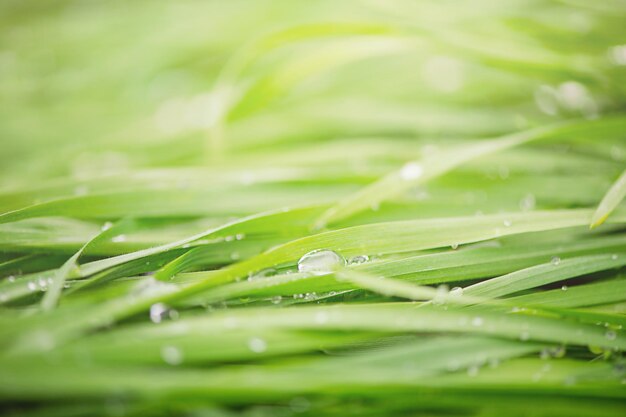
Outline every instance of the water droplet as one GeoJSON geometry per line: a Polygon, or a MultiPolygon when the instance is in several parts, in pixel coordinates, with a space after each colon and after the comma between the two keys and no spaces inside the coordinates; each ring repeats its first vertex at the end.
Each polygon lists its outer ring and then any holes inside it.
{"type": "Polygon", "coordinates": [[[313,275],[323,275],[328,274],[341,267],[345,266],[345,259],[337,253],[331,250],[316,250],[303,255],[298,262],[298,268],[299,272],[312,274],[313,275]]]}
{"type": "Polygon", "coordinates": [[[519,206],[522,211],[530,211],[535,209],[536,205],[536,199],[534,195],[532,194],[527,194],[519,201],[519,206]]]}
{"type": "Polygon", "coordinates": [[[560,288],[564,291],[567,291],[568,290],[568,286],[566,285],[564,285],[560,288]]]}
{"type": "Polygon", "coordinates": [[[586,87],[581,83],[574,81],[567,81],[559,85],[558,90],[558,98],[563,108],[564,108],[570,111],[578,111],[587,117],[592,117],[597,116],[598,110],[598,106],[586,87]]]}
{"type": "Polygon", "coordinates": [[[161,356],[164,361],[168,364],[173,366],[181,364],[183,360],[183,354],[181,350],[174,346],[169,345],[161,347],[161,356]]]}
{"type": "Polygon", "coordinates": [[[577,380],[575,376],[568,376],[563,380],[563,384],[567,386],[572,386],[577,384],[577,380]]]}
{"type": "MultiPolygon", "coordinates": [[[[11,283],[15,282],[16,279],[15,276],[11,275],[9,277],[8,275],[7,281],[11,283]]],[[[614,256],[616,256],[615,254],[614,256]]]]}
{"type": "Polygon", "coordinates": [[[438,286],[437,287],[435,291],[435,295],[432,300],[433,304],[444,304],[444,303],[449,291],[449,287],[447,285],[443,284],[438,286]]]}
{"type": "Polygon", "coordinates": [[[462,296],[463,294],[463,288],[461,287],[454,287],[449,291],[449,295],[455,297],[462,296]]]}
{"type": "Polygon", "coordinates": [[[618,255],[617,254],[613,254],[612,256],[611,254],[611,258],[612,260],[616,260],[618,259],[618,255]]]}
{"type": "Polygon", "coordinates": [[[310,292],[312,293],[306,293],[304,297],[304,299],[308,301],[312,301],[316,299],[317,299],[317,294],[314,292],[310,292]]]}
{"type": "Polygon", "coordinates": [[[467,372],[468,376],[473,377],[478,375],[479,371],[479,366],[475,365],[471,365],[467,370],[467,372]]]}
{"type": "Polygon", "coordinates": [[[150,308],[150,320],[154,323],[161,323],[164,319],[169,318],[174,320],[178,318],[178,312],[170,308],[166,305],[162,303],[155,303],[150,308]]]}
{"type": "Polygon", "coordinates": [[[28,282],[27,286],[30,291],[35,291],[37,289],[37,285],[36,283],[31,281],[32,282],[28,282]]]}
{"type": "Polygon", "coordinates": [[[618,45],[610,48],[607,53],[610,60],[614,65],[622,66],[626,66],[626,45],[618,45]]]}
{"type": "Polygon", "coordinates": [[[612,159],[616,161],[621,161],[619,162],[626,160],[626,148],[622,148],[618,146],[612,146],[610,150],[610,155],[612,159]]]}
{"type": "Polygon", "coordinates": [[[348,264],[351,265],[356,265],[365,263],[369,261],[369,257],[366,255],[358,255],[349,259],[348,264]]]}
{"type": "Polygon", "coordinates": [[[280,304],[282,300],[282,296],[280,295],[275,295],[277,296],[273,296],[271,299],[272,304],[276,304],[274,305],[280,304]]]}
{"type": "Polygon", "coordinates": [[[615,340],[617,336],[616,332],[612,330],[607,330],[605,334],[605,338],[608,340],[615,340]]]}
{"type": "Polygon", "coordinates": [[[271,268],[267,268],[259,271],[253,274],[248,277],[248,281],[252,281],[269,277],[275,275],[276,275],[277,271],[275,269],[271,268]]]}
{"type": "Polygon", "coordinates": [[[47,289],[48,282],[43,278],[39,278],[38,280],[38,284],[40,288],[41,291],[46,291],[47,289]]]}
{"type": "Polygon", "coordinates": [[[228,235],[230,236],[226,236],[224,239],[224,241],[229,242],[234,240],[235,238],[234,236],[228,235]]]}
{"type": "Polygon", "coordinates": [[[239,252],[235,251],[230,254],[231,261],[232,260],[238,260],[240,259],[240,255],[239,252]]]}
{"type": "Polygon", "coordinates": [[[553,256],[555,257],[552,257],[550,263],[555,266],[559,265],[561,262],[561,258],[557,256],[553,256]]]}
{"type": "Polygon", "coordinates": [[[126,235],[122,234],[120,235],[115,236],[110,240],[115,243],[124,242],[127,240],[126,235]]]}
{"type": "Polygon", "coordinates": [[[289,405],[290,409],[296,413],[303,413],[307,411],[310,407],[310,401],[303,397],[294,397],[289,401],[289,405]]]}
{"type": "Polygon", "coordinates": [[[604,354],[606,351],[603,347],[594,345],[589,345],[588,348],[591,353],[598,355],[604,354]]]}
{"type": "Polygon", "coordinates": [[[555,347],[547,347],[542,349],[540,353],[540,359],[560,358],[564,357],[566,353],[566,348],[563,346],[557,346],[555,347]]]}
{"type": "Polygon", "coordinates": [[[503,224],[505,227],[509,227],[512,226],[512,221],[507,219],[506,218],[503,222],[503,224]]]}
{"type": "Polygon", "coordinates": [[[253,352],[256,353],[262,353],[266,351],[267,349],[267,343],[263,339],[256,337],[254,337],[249,340],[248,345],[249,349],[253,352]]]}
{"type": "Polygon", "coordinates": [[[474,317],[471,322],[473,326],[478,327],[482,326],[483,324],[483,319],[480,317],[474,317]]]}
{"type": "Polygon", "coordinates": [[[451,249],[453,250],[457,250],[459,246],[459,244],[458,243],[455,243],[451,244],[451,249]]]}
{"type": "Polygon", "coordinates": [[[104,223],[101,228],[101,231],[105,231],[110,229],[113,225],[113,223],[108,221],[104,223]]]}
{"type": "Polygon", "coordinates": [[[54,349],[57,343],[55,338],[53,334],[46,330],[38,330],[27,335],[27,340],[35,346],[42,351],[48,351],[54,349]]]}
{"type": "Polygon", "coordinates": [[[245,234],[241,233],[235,235],[235,239],[239,241],[244,239],[245,238],[245,234]]]}
{"type": "Polygon", "coordinates": [[[400,172],[400,176],[402,180],[409,181],[415,180],[423,175],[423,169],[421,165],[417,163],[413,162],[409,162],[403,166],[400,172]]]}

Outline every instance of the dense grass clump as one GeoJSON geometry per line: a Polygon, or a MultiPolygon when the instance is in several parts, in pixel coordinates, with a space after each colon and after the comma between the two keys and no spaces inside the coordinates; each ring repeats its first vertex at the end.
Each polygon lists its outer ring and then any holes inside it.
{"type": "Polygon", "coordinates": [[[7,0],[0,3],[0,323],[0,411],[7,416],[608,416],[626,416],[626,362],[626,208],[626,5],[622,0],[600,1],[415,2],[402,0],[333,2],[231,1],[44,2],[7,0]]]}

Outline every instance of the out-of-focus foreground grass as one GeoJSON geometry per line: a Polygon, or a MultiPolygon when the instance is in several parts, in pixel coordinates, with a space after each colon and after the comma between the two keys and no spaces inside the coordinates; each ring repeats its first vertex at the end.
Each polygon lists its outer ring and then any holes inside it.
{"type": "Polygon", "coordinates": [[[626,212],[621,204],[626,190],[626,9],[625,1],[533,0],[457,2],[415,1],[25,1],[0,0],[0,404],[3,414],[23,416],[392,416],[614,416],[626,414],[625,316],[626,308],[626,212]]]}

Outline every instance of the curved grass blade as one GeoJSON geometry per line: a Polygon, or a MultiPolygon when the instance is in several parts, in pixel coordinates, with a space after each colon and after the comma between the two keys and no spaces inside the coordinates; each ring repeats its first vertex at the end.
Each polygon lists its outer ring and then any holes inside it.
{"type": "MultiPolygon", "coordinates": [[[[321,215],[314,223],[314,229],[320,229],[331,223],[344,219],[370,207],[375,207],[383,201],[391,197],[399,194],[414,186],[424,183],[447,173],[461,165],[472,160],[541,139],[545,139],[577,131],[584,132],[591,127],[598,127],[598,121],[566,121],[551,125],[505,135],[499,138],[460,147],[444,152],[436,153],[421,160],[408,163],[401,169],[388,175],[340,201],[321,215]]],[[[609,131],[621,132],[626,126],[626,119],[608,119],[606,127],[609,131]]]]}
{"type": "Polygon", "coordinates": [[[623,267],[626,263],[626,254],[611,254],[609,255],[598,255],[578,257],[562,260],[555,258],[550,263],[538,265],[478,283],[465,288],[464,294],[480,297],[495,298],[564,280],[610,269],[623,267]]]}
{"type": "Polygon", "coordinates": [[[590,227],[593,228],[597,227],[604,223],[611,213],[626,196],[626,170],[625,170],[611,187],[602,200],[593,215],[590,227]]]}

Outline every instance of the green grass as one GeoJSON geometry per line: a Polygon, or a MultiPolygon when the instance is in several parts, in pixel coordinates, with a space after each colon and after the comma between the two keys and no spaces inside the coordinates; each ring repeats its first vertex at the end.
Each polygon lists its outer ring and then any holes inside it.
{"type": "Polygon", "coordinates": [[[626,54],[623,1],[414,2],[410,1],[285,2],[273,0],[235,1],[40,2],[7,0],[0,2],[0,279],[0,411],[6,416],[444,416],[620,416],[626,414],[626,206],[626,54]],[[303,255],[320,249],[336,253],[320,275],[304,271],[298,264],[303,255]]]}

